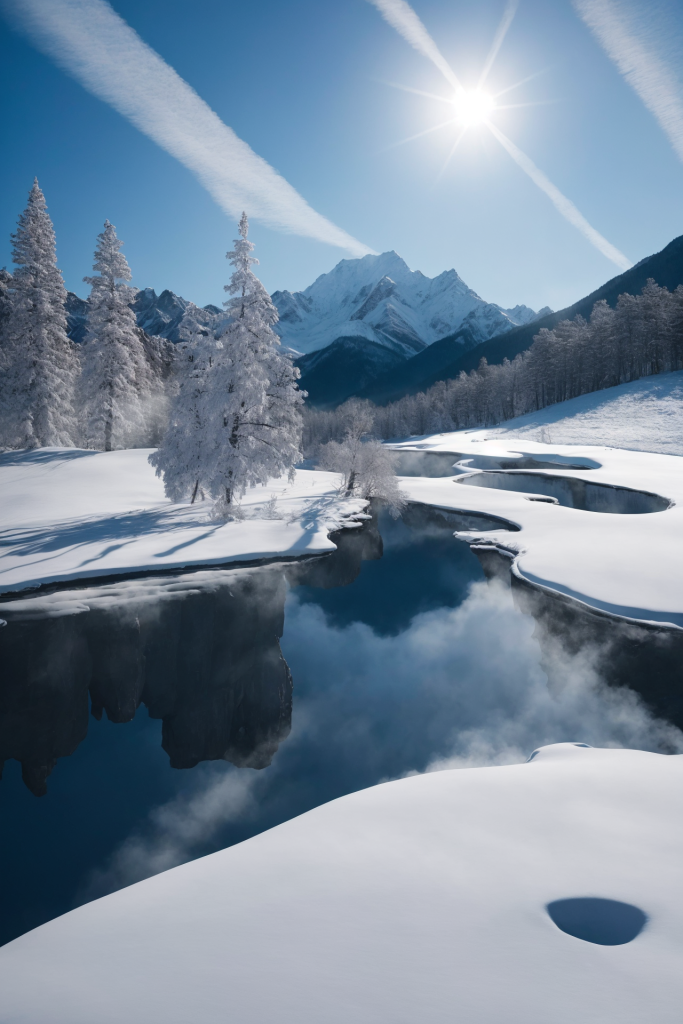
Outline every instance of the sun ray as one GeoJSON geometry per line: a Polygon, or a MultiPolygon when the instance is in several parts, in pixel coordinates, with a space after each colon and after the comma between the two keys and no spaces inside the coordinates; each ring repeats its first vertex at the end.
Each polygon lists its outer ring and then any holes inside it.
{"type": "Polygon", "coordinates": [[[531,101],[515,104],[496,105],[495,110],[504,110],[521,108],[544,105],[554,105],[560,102],[559,100],[540,100],[536,101],[531,101]]]}
{"type": "Polygon", "coordinates": [[[424,136],[440,129],[457,123],[457,118],[452,118],[447,121],[441,123],[416,134],[385,147],[378,152],[386,152],[424,136]]]}
{"type": "Polygon", "coordinates": [[[492,44],[491,49],[484,65],[478,84],[479,90],[483,86],[494,62],[517,10],[518,4],[518,0],[508,0],[506,7],[492,44]]]}
{"type": "Polygon", "coordinates": [[[542,75],[548,73],[549,68],[545,68],[526,77],[512,85],[492,95],[494,99],[499,97],[542,75]]]}
{"type": "Polygon", "coordinates": [[[435,180],[435,185],[439,181],[445,172],[455,152],[463,138],[467,130],[467,126],[463,126],[460,133],[455,142],[445,162],[435,180]]]}
{"type": "MultiPolygon", "coordinates": [[[[407,41],[431,60],[439,68],[456,91],[451,101],[458,112],[457,120],[461,123],[462,128],[436,180],[441,178],[469,127],[485,125],[520,167],[551,201],[561,215],[582,233],[594,247],[624,271],[632,266],[628,258],[593,228],[576,207],[517,146],[492,123],[488,116],[497,108],[496,97],[483,93],[481,86],[489,73],[516,12],[518,0],[508,1],[487,59],[477,89],[465,89],[460,83],[424,26],[406,0],[370,0],[381,12],[386,19],[407,41]]],[[[501,96],[544,72],[538,72],[496,94],[501,96]]],[[[528,103],[508,106],[529,106],[537,104],[528,103]]],[[[437,128],[420,133],[424,135],[437,128]]],[[[405,89],[419,94],[418,90],[405,89]]]]}
{"type": "Polygon", "coordinates": [[[451,97],[435,94],[386,80],[380,79],[375,79],[382,84],[396,89],[442,102],[447,103],[451,103],[452,101],[451,97]]]}

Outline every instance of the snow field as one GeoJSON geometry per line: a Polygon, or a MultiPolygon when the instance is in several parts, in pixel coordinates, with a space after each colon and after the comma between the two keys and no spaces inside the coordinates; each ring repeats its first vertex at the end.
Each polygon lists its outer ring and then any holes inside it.
{"type": "Polygon", "coordinates": [[[334,801],[231,848],[171,870],[86,905],[23,936],[0,949],[2,1024],[125,1024],[185,1024],[190,1021],[250,1024],[368,1024],[466,1021],[470,1024],[574,1024],[578,1021],[678,1024],[683,993],[680,953],[683,943],[683,890],[679,866],[683,836],[683,757],[624,750],[598,750],[567,743],[542,748],[527,765],[450,770],[390,782],[334,801]],[[599,946],[559,931],[544,909],[550,901],[589,895],[631,903],[648,915],[647,926],[632,942],[599,946]]]}
{"type": "Polygon", "coordinates": [[[241,522],[212,521],[209,514],[212,503],[172,504],[164,495],[163,484],[147,461],[150,450],[136,449],[103,453],[85,450],[56,448],[0,454],[0,594],[46,584],[138,572],[284,557],[298,557],[332,551],[335,547],[328,535],[335,530],[361,523],[367,502],[338,496],[339,474],[299,470],[292,485],[284,478],[247,490],[241,505],[247,518],[241,522]]]}

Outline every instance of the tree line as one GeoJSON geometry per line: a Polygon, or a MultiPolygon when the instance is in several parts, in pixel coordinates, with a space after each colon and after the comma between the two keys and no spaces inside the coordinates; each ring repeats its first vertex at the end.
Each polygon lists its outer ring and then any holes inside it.
{"type": "MultiPolygon", "coordinates": [[[[214,332],[207,327],[205,312],[189,302],[179,328],[181,340],[175,345],[148,336],[137,325],[131,304],[137,292],[128,285],[132,275],[114,226],[107,220],[97,240],[92,275],[83,279],[90,287],[83,344],[74,344],[67,335],[66,290],[57,264],[55,234],[43,194],[36,179],[12,240],[15,272],[0,271],[0,450],[79,446],[107,452],[133,447],[155,447],[148,460],[163,480],[167,497],[176,502],[214,499],[212,514],[219,518],[242,519],[239,501],[248,487],[293,473],[302,456],[302,407],[306,393],[297,388],[300,374],[273,329],[279,314],[254,270],[253,243],[248,240],[248,217],[243,213],[234,247],[226,255],[234,271],[227,286],[226,316],[214,332]]],[[[320,466],[342,474],[341,491],[347,495],[383,498],[396,513],[403,503],[393,471],[393,453],[368,436],[373,418],[353,412],[340,423],[339,439],[316,450],[320,466]]]]}
{"type": "Polygon", "coordinates": [[[97,241],[88,302],[84,343],[76,346],[67,336],[66,291],[57,263],[55,233],[41,189],[36,179],[12,240],[15,272],[0,274],[0,449],[79,446],[106,451],[159,444],[150,459],[173,501],[212,497],[219,514],[229,516],[247,487],[291,471],[301,457],[301,408],[305,395],[297,387],[298,372],[272,328],[279,315],[253,268],[246,213],[240,221],[239,236],[227,257],[234,269],[228,285],[227,317],[217,338],[203,326],[201,311],[189,303],[180,328],[183,341],[174,348],[173,372],[168,383],[151,340],[138,328],[131,305],[135,292],[127,283],[132,276],[113,225],[107,220],[97,241]]]}
{"type": "Polygon", "coordinates": [[[298,372],[273,329],[279,314],[255,273],[246,213],[242,217],[233,249],[226,254],[234,271],[227,286],[226,318],[214,333],[207,327],[204,312],[189,303],[180,326],[181,341],[164,357],[161,340],[147,337],[135,321],[130,270],[114,227],[108,220],[97,240],[93,269],[83,345],[75,345],[67,336],[66,292],[56,259],[55,232],[37,179],[13,237],[14,274],[0,271],[0,450],[74,445],[107,451],[131,447],[157,447],[150,460],[172,501],[214,498],[217,515],[232,516],[246,488],[292,472],[304,454],[343,476],[345,493],[383,498],[396,510],[403,502],[392,476],[391,455],[378,440],[489,426],[577,396],[654,374],[683,368],[683,285],[671,292],[649,280],[639,296],[621,295],[614,310],[603,301],[596,303],[588,321],[581,317],[538,332],[530,349],[496,366],[482,361],[477,369],[382,407],[353,399],[334,410],[303,409],[305,393],[298,389],[298,372]]]}
{"type": "MultiPolygon", "coordinates": [[[[541,329],[528,350],[501,364],[489,365],[483,358],[477,369],[450,380],[438,382],[429,389],[378,408],[368,401],[361,404],[372,421],[371,435],[385,439],[490,426],[581,395],[632,381],[649,375],[683,369],[683,285],[672,292],[649,279],[640,295],[621,294],[614,309],[603,300],[595,304],[589,321],[580,316],[560,322],[553,330],[541,329]]],[[[352,399],[335,410],[305,409],[304,450],[311,455],[320,444],[343,437],[350,406],[359,406],[358,400],[352,399]]]]}

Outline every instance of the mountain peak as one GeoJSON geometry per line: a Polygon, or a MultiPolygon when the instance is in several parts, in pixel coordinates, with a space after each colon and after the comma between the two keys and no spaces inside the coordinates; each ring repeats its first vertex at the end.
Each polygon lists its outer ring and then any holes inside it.
{"type": "MultiPolygon", "coordinates": [[[[330,271],[320,276],[302,292],[275,292],[272,297],[281,319],[276,328],[284,344],[299,352],[309,353],[325,347],[341,337],[358,337],[373,341],[406,356],[411,356],[433,342],[457,330],[467,321],[469,334],[476,344],[521,322],[494,304],[488,303],[466,285],[454,269],[446,270],[433,279],[418,271],[413,271],[396,251],[390,250],[380,254],[342,260],[330,271]]],[[[532,309],[522,315],[535,317],[532,309]]]]}

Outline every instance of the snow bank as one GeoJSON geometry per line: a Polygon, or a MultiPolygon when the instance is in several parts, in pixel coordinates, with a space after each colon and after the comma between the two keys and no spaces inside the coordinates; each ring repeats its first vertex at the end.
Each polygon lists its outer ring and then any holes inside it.
{"type": "Polygon", "coordinates": [[[220,523],[209,519],[209,502],[184,505],[170,503],[147,460],[150,451],[140,449],[103,453],[74,449],[49,448],[0,454],[0,594],[47,583],[193,566],[252,561],[276,557],[298,557],[335,550],[328,533],[346,526],[354,526],[364,517],[365,501],[339,497],[340,475],[299,470],[292,485],[285,478],[248,491],[241,505],[249,518],[242,522],[220,523]],[[274,508],[266,506],[275,494],[274,508]]]}
{"type": "Polygon", "coordinates": [[[681,457],[593,446],[554,445],[512,438],[489,439],[489,430],[434,435],[393,445],[402,452],[454,452],[453,478],[402,477],[401,485],[410,500],[438,507],[494,516],[519,528],[519,533],[495,529],[495,523],[460,531],[457,535],[471,544],[490,544],[513,556],[513,571],[533,583],[572,597],[609,614],[683,629],[683,461],[681,457]],[[590,511],[555,503],[553,496],[582,490],[593,498],[586,508],[615,509],[611,511],[590,511]],[[632,490],[650,493],[650,498],[632,494],[632,490]],[[643,511],[649,507],[663,509],[651,512],[643,511]]]}
{"type": "Polygon", "coordinates": [[[476,432],[482,436],[506,439],[517,437],[549,443],[574,444],[594,444],[683,456],[683,370],[672,373],[652,376],[627,384],[584,395],[511,420],[497,427],[476,432]]]}
{"type": "Polygon", "coordinates": [[[560,744],[540,749],[527,765],[442,771],[385,784],[339,799],[234,847],[174,869],[82,907],[23,936],[0,949],[1,1021],[64,1024],[169,1024],[242,1022],[246,1024],[374,1024],[465,1021],[469,1024],[574,1024],[578,1021],[678,1024],[683,997],[680,963],[683,927],[680,851],[683,844],[683,757],[560,744]],[[545,909],[550,902],[591,896],[630,904],[647,916],[646,926],[632,941],[604,946],[560,931],[545,909]]]}

